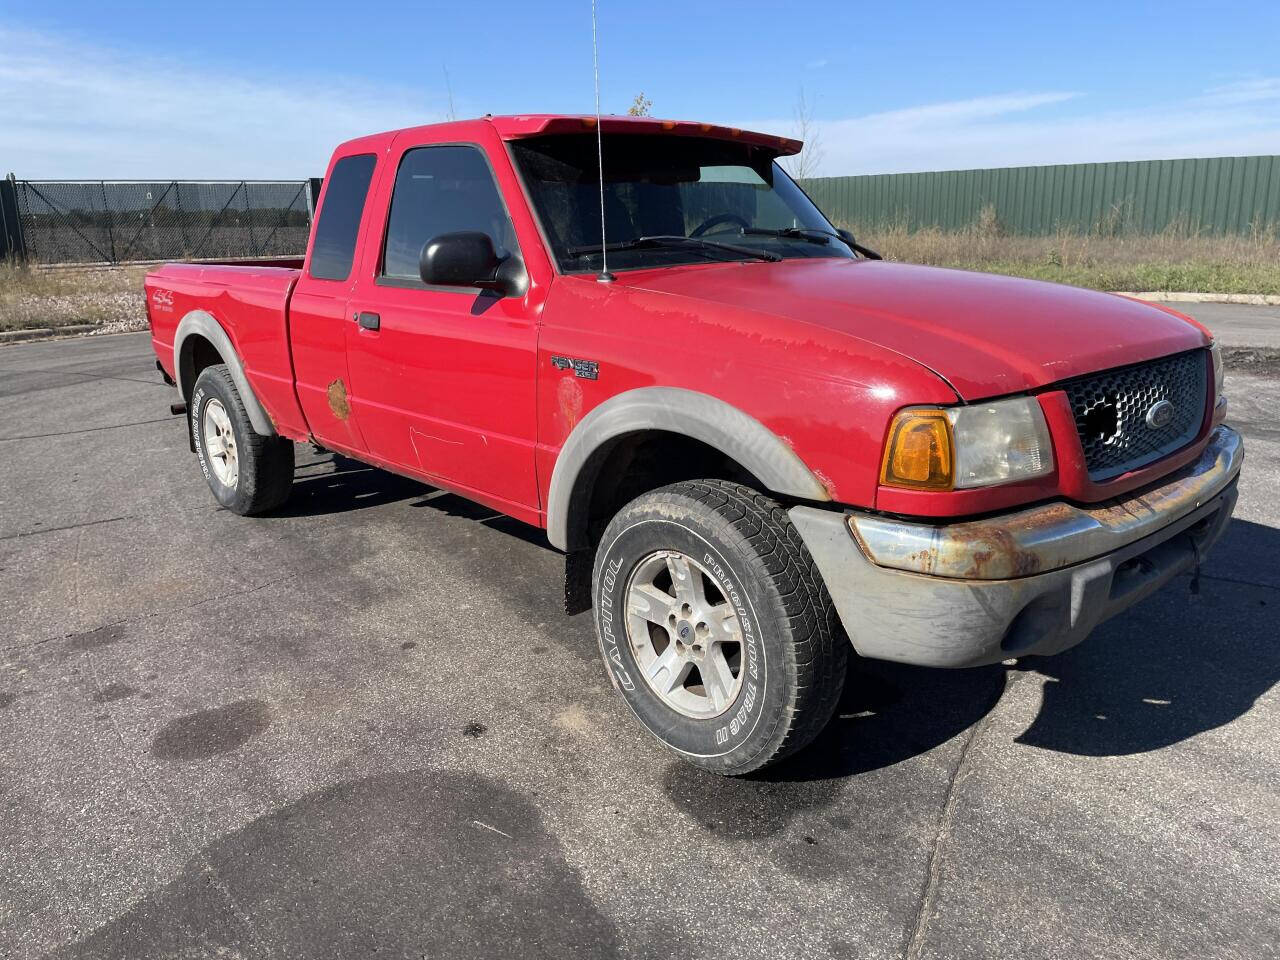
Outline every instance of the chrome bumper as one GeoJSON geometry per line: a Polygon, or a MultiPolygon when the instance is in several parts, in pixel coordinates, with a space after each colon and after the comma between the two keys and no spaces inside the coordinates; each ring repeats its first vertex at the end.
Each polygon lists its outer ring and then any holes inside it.
{"type": "Polygon", "coordinates": [[[855,648],[864,656],[937,666],[970,666],[1023,655],[1056,653],[1078,643],[1098,624],[1136,602],[1195,564],[1220,536],[1234,507],[1243,446],[1236,431],[1219,426],[1200,457],[1156,486],[1133,496],[1088,508],[1057,502],[986,519],[947,525],[923,524],[795,506],[789,513],[817,563],[855,648]]]}
{"type": "Polygon", "coordinates": [[[941,526],[897,521],[869,515],[851,515],[850,526],[866,557],[879,566],[939,577],[991,580],[1018,577],[1071,565],[1121,548],[1159,530],[1212,499],[1238,474],[1243,457],[1243,445],[1239,434],[1227,427],[1219,427],[1198,459],[1153,488],[1135,496],[1087,508],[1058,502],[988,519],[941,526]]]}

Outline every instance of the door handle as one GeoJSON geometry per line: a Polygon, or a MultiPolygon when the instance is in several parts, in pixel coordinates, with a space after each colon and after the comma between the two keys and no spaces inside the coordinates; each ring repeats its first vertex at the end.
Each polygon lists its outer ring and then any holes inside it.
{"type": "Polygon", "coordinates": [[[362,329],[372,330],[376,330],[380,329],[380,317],[378,313],[364,312],[360,312],[357,316],[357,322],[362,329]]]}

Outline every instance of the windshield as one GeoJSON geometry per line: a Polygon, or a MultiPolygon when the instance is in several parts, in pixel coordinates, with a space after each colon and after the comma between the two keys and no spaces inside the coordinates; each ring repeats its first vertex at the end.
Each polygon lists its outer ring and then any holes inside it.
{"type": "MultiPolygon", "coordinates": [[[[774,154],[764,148],[730,141],[666,135],[616,134],[603,136],[605,222],[611,271],[714,261],[815,257],[852,258],[852,253],[818,209],[774,161],[774,154]]],[[[600,271],[601,211],[595,134],[586,133],[529,138],[511,142],[514,156],[560,268],[566,273],[600,271]]]]}

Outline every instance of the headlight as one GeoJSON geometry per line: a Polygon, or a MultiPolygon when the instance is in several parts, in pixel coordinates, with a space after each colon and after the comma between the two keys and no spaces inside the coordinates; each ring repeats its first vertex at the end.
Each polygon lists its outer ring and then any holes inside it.
{"type": "Polygon", "coordinates": [[[1050,435],[1037,399],[1030,397],[1021,397],[954,408],[909,408],[898,413],[892,424],[882,466],[881,482],[891,486],[938,490],[974,488],[1033,478],[1051,473],[1054,468],[1050,435]]]}
{"type": "Polygon", "coordinates": [[[1218,404],[1225,400],[1224,386],[1225,370],[1221,346],[1215,341],[1210,345],[1210,352],[1212,360],[1214,381],[1214,395],[1218,404]]]}

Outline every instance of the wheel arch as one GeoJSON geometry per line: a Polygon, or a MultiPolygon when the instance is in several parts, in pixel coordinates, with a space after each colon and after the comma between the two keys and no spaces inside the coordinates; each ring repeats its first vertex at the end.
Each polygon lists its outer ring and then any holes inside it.
{"type": "Polygon", "coordinates": [[[189,400],[194,388],[195,380],[203,366],[196,366],[204,349],[211,349],[222,363],[226,365],[240,395],[254,431],[263,437],[277,436],[277,431],[253,390],[244,371],[243,365],[228,334],[212,315],[202,310],[193,310],[185,315],[177,327],[174,342],[174,369],[179,391],[184,400],[189,400]]]}
{"type": "Polygon", "coordinates": [[[643,387],[614,396],[592,410],[571,432],[556,459],[547,499],[547,535],[553,546],[569,552],[589,547],[592,491],[614,448],[628,437],[644,434],[666,434],[695,442],[715,451],[757,483],[764,491],[807,501],[830,501],[830,493],[786,441],[748,414],[718,398],[695,391],[668,387],[643,387]]]}

